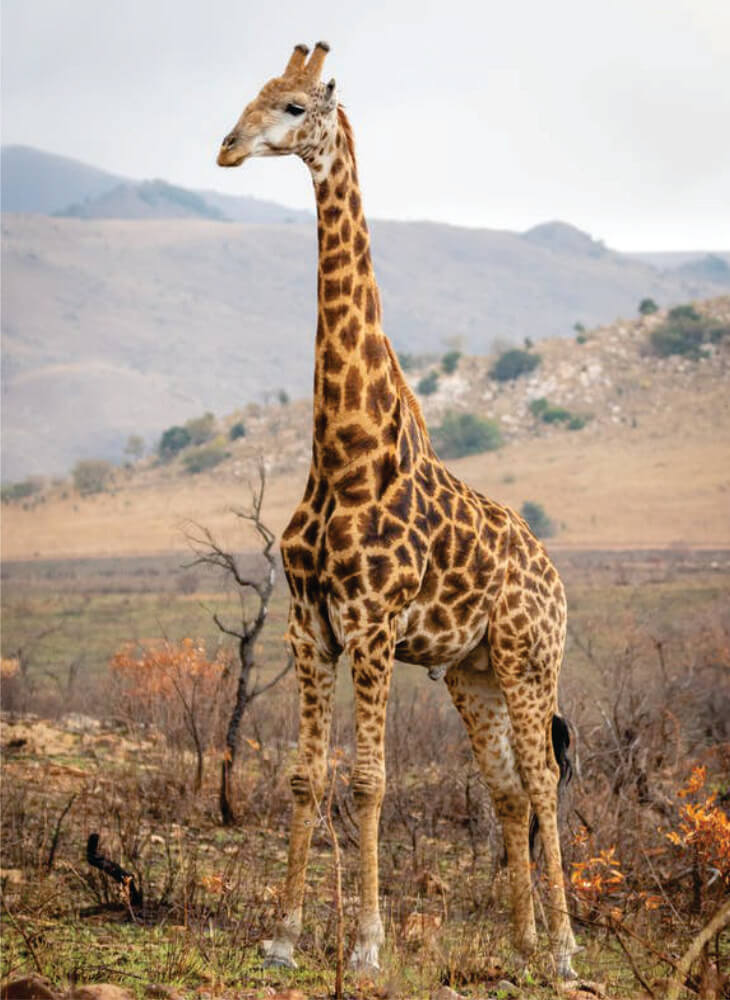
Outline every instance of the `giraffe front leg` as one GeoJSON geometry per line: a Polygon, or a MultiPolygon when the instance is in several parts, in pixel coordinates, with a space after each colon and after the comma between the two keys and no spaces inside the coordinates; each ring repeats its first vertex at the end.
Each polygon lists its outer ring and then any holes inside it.
{"type": "Polygon", "coordinates": [[[335,674],[335,663],[320,654],[311,641],[291,641],[295,656],[300,700],[300,724],[297,759],[290,780],[294,803],[289,845],[287,874],[281,916],[276,926],[274,938],[266,948],[265,965],[297,968],[293,953],[301,931],[303,899],[309,850],[314,825],[325,786],[327,749],[329,742],[335,674]]]}
{"type": "Polygon", "coordinates": [[[385,785],[385,723],[386,707],[393,661],[393,641],[384,627],[373,629],[366,639],[361,638],[347,646],[351,661],[355,694],[356,748],[357,758],[352,777],[352,788],[359,815],[360,835],[361,896],[357,938],[350,959],[350,968],[371,972],[379,971],[379,950],[385,938],[379,905],[378,830],[385,785]]]}

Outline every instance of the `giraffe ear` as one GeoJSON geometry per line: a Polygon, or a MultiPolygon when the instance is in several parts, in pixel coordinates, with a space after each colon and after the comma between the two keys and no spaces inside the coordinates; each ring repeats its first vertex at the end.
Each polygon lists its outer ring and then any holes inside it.
{"type": "Polygon", "coordinates": [[[333,77],[327,84],[325,89],[327,98],[330,98],[334,92],[336,87],[336,82],[333,77]]]}

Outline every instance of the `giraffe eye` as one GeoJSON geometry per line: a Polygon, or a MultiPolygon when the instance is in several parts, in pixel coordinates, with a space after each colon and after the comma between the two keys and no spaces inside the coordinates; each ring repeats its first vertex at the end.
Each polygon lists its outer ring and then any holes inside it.
{"type": "Polygon", "coordinates": [[[303,106],[292,103],[290,103],[285,107],[285,112],[293,116],[300,116],[305,112],[305,108],[303,106]]]}

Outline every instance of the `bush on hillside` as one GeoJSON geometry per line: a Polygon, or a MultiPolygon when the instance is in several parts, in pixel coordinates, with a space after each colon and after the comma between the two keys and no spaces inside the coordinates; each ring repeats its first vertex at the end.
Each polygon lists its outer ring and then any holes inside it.
{"type": "Polygon", "coordinates": [[[183,458],[183,463],[188,473],[193,474],[198,474],[214,467],[227,458],[229,454],[220,442],[216,441],[189,449],[183,458]]]}
{"type": "Polygon", "coordinates": [[[134,461],[138,461],[143,457],[145,448],[144,438],[137,434],[130,434],[124,447],[124,454],[134,461]]]}
{"type": "Polygon", "coordinates": [[[541,413],[541,420],[546,423],[558,423],[563,422],[567,423],[571,420],[572,416],[571,412],[566,408],[559,406],[548,405],[541,413]]]}
{"type": "Polygon", "coordinates": [[[204,443],[212,438],[216,431],[216,420],[212,412],[207,412],[201,416],[188,420],[184,426],[190,437],[190,443],[194,445],[199,445],[204,443]]]}
{"type": "Polygon", "coordinates": [[[452,374],[456,369],[461,356],[461,352],[457,350],[450,350],[441,358],[441,365],[442,371],[446,374],[452,374]]]}
{"type": "Polygon", "coordinates": [[[96,459],[78,461],[71,472],[74,485],[80,494],[87,495],[103,492],[110,484],[113,478],[114,468],[108,461],[96,459]]]}
{"type": "Polygon", "coordinates": [[[589,417],[572,413],[564,407],[552,405],[544,396],[531,401],[529,405],[530,411],[535,418],[547,423],[564,423],[569,430],[579,430],[585,426],[589,417]]]}
{"type": "Polygon", "coordinates": [[[688,320],[697,321],[702,318],[692,304],[683,304],[672,308],[668,314],[668,319],[676,321],[681,320],[688,320]]]}
{"type": "Polygon", "coordinates": [[[442,424],[434,429],[433,436],[436,449],[443,458],[455,458],[497,449],[502,445],[502,437],[499,427],[495,422],[481,418],[471,413],[463,413],[457,414],[450,411],[445,414],[442,424]]]}
{"type": "Polygon", "coordinates": [[[176,425],[167,429],[162,435],[158,448],[158,452],[162,461],[168,461],[175,457],[181,450],[187,447],[191,444],[191,436],[187,427],[176,425]]]}
{"type": "Polygon", "coordinates": [[[702,347],[704,343],[716,343],[730,334],[730,326],[701,316],[692,304],[676,306],[669,313],[667,319],[650,334],[650,346],[653,353],[661,357],[676,355],[684,356],[696,360],[706,354],[702,347]]]}
{"type": "Polygon", "coordinates": [[[42,480],[29,478],[22,481],[11,483],[3,484],[1,488],[0,498],[3,503],[17,500],[26,499],[40,491],[42,488],[42,480]]]}
{"type": "Polygon", "coordinates": [[[238,421],[232,425],[229,431],[229,439],[232,441],[240,439],[245,437],[247,432],[243,421],[238,421]]]}
{"type": "Polygon", "coordinates": [[[659,307],[652,298],[647,297],[642,299],[639,305],[638,310],[641,315],[650,315],[657,312],[659,307]]]}
{"type": "Polygon", "coordinates": [[[525,501],[520,509],[520,513],[527,523],[534,534],[539,538],[545,538],[550,537],[555,534],[556,527],[553,521],[549,518],[544,509],[539,503],[529,501],[525,501]]]}
{"type": "Polygon", "coordinates": [[[435,393],[438,387],[438,383],[439,377],[438,372],[434,370],[429,373],[425,376],[421,378],[417,385],[417,392],[423,396],[427,396],[435,393]]]}
{"type": "Polygon", "coordinates": [[[668,323],[652,332],[650,340],[653,352],[660,357],[667,357],[673,355],[681,355],[696,360],[703,355],[701,347],[704,340],[704,333],[700,327],[689,328],[685,325],[677,325],[668,323]]]}
{"type": "Polygon", "coordinates": [[[502,354],[490,371],[490,376],[499,381],[508,381],[513,380],[523,374],[528,373],[535,369],[541,363],[541,355],[515,348],[507,351],[502,354]]]}

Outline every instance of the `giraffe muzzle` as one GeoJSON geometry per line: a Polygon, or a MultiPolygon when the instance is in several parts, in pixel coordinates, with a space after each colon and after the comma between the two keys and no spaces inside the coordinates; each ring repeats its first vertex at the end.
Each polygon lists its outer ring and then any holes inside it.
{"type": "Polygon", "coordinates": [[[236,167],[241,165],[247,157],[248,154],[237,149],[227,149],[221,146],[217,159],[217,165],[223,167],[236,167]]]}
{"type": "Polygon", "coordinates": [[[246,158],[250,155],[250,143],[243,142],[240,136],[235,131],[228,134],[222,142],[217,158],[217,164],[222,167],[236,167],[242,164],[246,158]]]}

